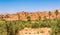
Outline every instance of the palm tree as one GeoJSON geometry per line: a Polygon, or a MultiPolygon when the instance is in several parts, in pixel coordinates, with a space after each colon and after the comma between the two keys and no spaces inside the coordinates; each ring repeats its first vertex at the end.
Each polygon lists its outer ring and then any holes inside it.
{"type": "Polygon", "coordinates": [[[4,15],[1,15],[1,20],[4,20],[4,15]]]}
{"type": "Polygon", "coordinates": [[[30,21],[30,16],[27,16],[28,21],[30,21]]]}
{"type": "Polygon", "coordinates": [[[59,14],[58,10],[55,11],[56,17],[57,19],[58,12],[59,14]]]}
{"type": "Polygon", "coordinates": [[[15,34],[15,30],[13,30],[14,28],[13,29],[13,24],[10,22],[6,21],[6,27],[7,35],[14,35],[15,34]]]}
{"type": "Polygon", "coordinates": [[[39,20],[41,20],[41,16],[39,16],[39,20]]]}
{"type": "Polygon", "coordinates": [[[46,16],[44,16],[44,20],[47,20],[46,16]]]}
{"type": "Polygon", "coordinates": [[[51,15],[51,14],[50,10],[48,13],[49,15],[49,20],[51,15]]]}
{"type": "Polygon", "coordinates": [[[41,17],[39,13],[37,13],[38,17],[38,21],[41,20],[41,17]]]}

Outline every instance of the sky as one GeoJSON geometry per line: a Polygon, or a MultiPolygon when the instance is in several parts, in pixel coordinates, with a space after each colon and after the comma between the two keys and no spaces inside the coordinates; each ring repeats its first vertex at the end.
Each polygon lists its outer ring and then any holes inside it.
{"type": "Polygon", "coordinates": [[[56,9],[60,9],[60,0],[0,0],[0,13],[14,13],[23,11],[30,12],[36,11],[49,10],[56,9]]]}

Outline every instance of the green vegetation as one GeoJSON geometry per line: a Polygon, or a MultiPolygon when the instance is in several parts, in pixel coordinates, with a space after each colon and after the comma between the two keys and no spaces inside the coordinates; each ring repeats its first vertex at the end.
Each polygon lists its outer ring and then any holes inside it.
{"type": "Polygon", "coordinates": [[[23,29],[25,27],[37,28],[41,27],[39,28],[43,27],[44,28],[45,27],[52,28],[52,32],[51,35],[60,35],[60,19],[51,20],[47,19],[43,20],[39,20],[31,21],[20,21],[22,20],[10,21],[0,20],[0,35],[16,35],[17,34],[19,30],[23,29]]]}
{"type": "Polygon", "coordinates": [[[50,10],[48,13],[49,17],[50,20],[51,13],[50,10]]]}
{"type": "Polygon", "coordinates": [[[59,14],[59,11],[57,10],[55,11],[56,17],[57,19],[57,15],[59,14]]]}

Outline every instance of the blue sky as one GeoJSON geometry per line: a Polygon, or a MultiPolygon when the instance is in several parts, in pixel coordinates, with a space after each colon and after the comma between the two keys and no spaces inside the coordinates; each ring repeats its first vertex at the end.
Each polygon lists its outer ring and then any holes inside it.
{"type": "Polygon", "coordinates": [[[31,11],[29,12],[33,11],[37,11],[46,10],[59,9],[60,7],[60,0],[0,0],[0,12],[2,13],[6,12],[4,13],[14,13],[22,11],[28,11],[26,12],[31,11]]]}

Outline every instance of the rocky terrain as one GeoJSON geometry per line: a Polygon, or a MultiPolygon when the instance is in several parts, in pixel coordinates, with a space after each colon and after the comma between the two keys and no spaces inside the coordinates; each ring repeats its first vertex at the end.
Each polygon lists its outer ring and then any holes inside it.
{"type": "Polygon", "coordinates": [[[44,18],[51,19],[55,19],[56,17],[56,13],[55,12],[57,11],[58,13],[57,17],[60,18],[60,14],[59,10],[58,10],[54,11],[56,10],[53,11],[50,11],[46,12],[48,11],[44,11],[40,12],[42,11],[32,12],[23,12],[25,11],[14,13],[16,14],[12,14],[0,15],[0,19],[9,20],[27,20],[27,16],[28,18],[29,16],[30,20],[38,20],[40,18],[42,21],[44,18]],[[49,15],[50,15],[50,16],[49,17],[49,15]]]}
{"type": "Polygon", "coordinates": [[[50,35],[51,31],[51,28],[34,28],[36,29],[32,28],[26,28],[22,29],[20,32],[19,30],[19,35],[50,35]]]}

